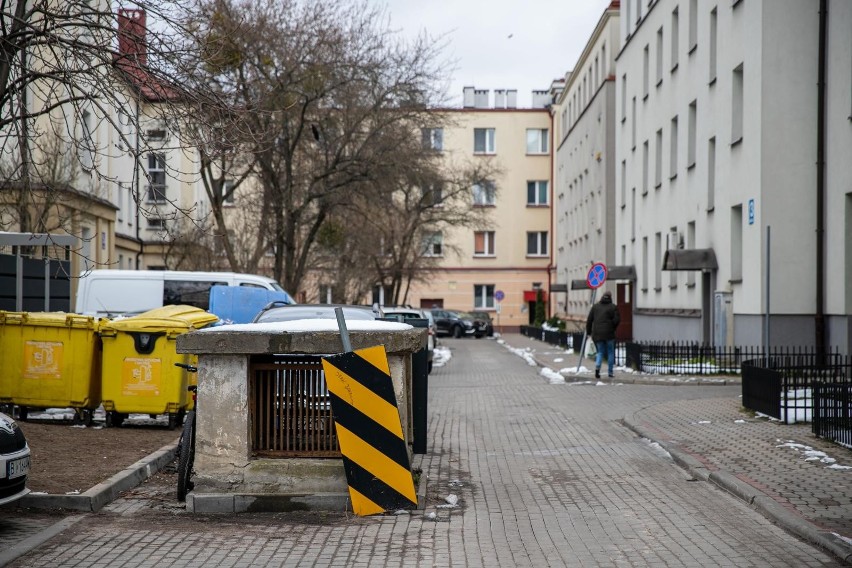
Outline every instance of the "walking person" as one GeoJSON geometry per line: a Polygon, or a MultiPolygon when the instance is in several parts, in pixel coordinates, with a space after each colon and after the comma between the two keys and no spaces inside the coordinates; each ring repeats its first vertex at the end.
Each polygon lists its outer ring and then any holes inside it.
{"type": "Polygon", "coordinates": [[[586,332],[593,340],[596,348],[595,371],[595,377],[600,379],[600,372],[604,353],[607,357],[608,376],[613,378],[613,373],[615,358],[615,333],[620,321],[620,316],[616,307],[613,303],[611,293],[607,291],[603,294],[599,303],[594,304],[587,319],[586,332]]]}

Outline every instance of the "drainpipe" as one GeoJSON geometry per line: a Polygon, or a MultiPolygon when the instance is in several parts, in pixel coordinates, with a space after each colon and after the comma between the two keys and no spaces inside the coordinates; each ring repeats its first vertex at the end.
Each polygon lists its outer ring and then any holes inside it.
{"type": "MultiPolygon", "coordinates": [[[[140,166],[139,159],[140,137],[139,131],[140,129],[139,123],[140,117],[139,102],[137,98],[135,101],[135,137],[134,160],[134,173],[133,182],[135,186],[135,190],[134,194],[137,201],[135,211],[136,235],[139,246],[139,250],[136,254],[135,270],[140,270],[140,258],[144,251],[144,243],[141,232],[140,221],[139,203],[142,201],[139,183],[139,174],[140,166]]],[[[141,90],[139,94],[141,97],[141,90]]]]}
{"type": "Polygon", "coordinates": [[[550,126],[550,163],[549,176],[550,180],[549,185],[550,219],[550,251],[547,269],[547,276],[548,280],[547,289],[548,292],[546,313],[549,320],[552,316],[551,307],[552,302],[551,281],[551,276],[553,268],[554,249],[555,241],[553,216],[555,211],[554,194],[554,185],[553,166],[554,168],[555,139],[553,110],[552,105],[549,110],[550,126]]]}
{"type": "Polygon", "coordinates": [[[828,0],[820,0],[819,17],[818,89],[817,180],[816,213],[816,302],[815,325],[815,342],[817,353],[822,354],[826,353],[826,335],[824,309],[825,266],[825,231],[824,220],[825,198],[825,138],[826,116],[825,110],[826,88],[827,15],[828,5],[828,0]]]}

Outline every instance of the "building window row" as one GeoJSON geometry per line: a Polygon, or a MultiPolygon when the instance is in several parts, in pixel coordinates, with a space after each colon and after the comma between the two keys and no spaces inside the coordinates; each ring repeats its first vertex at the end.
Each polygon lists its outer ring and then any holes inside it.
{"type": "MultiPolygon", "coordinates": [[[[526,153],[534,155],[549,155],[549,129],[545,128],[526,129],[526,153]]],[[[485,155],[496,154],[496,128],[474,128],[474,135],[473,148],[474,154],[485,155]]],[[[424,146],[427,143],[424,137],[424,146]]]]}

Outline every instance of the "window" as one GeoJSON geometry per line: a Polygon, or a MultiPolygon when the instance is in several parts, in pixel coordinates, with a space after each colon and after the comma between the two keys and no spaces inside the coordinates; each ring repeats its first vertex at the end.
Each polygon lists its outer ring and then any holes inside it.
{"type": "Polygon", "coordinates": [[[166,202],[166,177],[166,165],[165,154],[157,153],[150,153],[148,156],[148,165],[147,174],[149,182],[147,196],[147,201],[152,202],[166,202]]]}
{"type": "Polygon", "coordinates": [[[738,205],[731,208],[731,249],[730,253],[731,263],[731,281],[741,281],[743,277],[742,271],[743,267],[742,256],[742,236],[743,228],[742,205],[738,205]]]}
{"type": "Polygon", "coordinates": [[[526,150],[527,154],[544,154],[548,153],[548,137],[549,129],[526,129],[526,150]]]}
{"type": "Polygon", "coordinates": [[[643,98],[647,98],[649,91],[649,47],[647,44],[644,48],[643,57],[643,98]]]}
{"type": "Polygon", "coordinates": [[[663,48],[664,48],[663,31],[662,26],[657,32],[656,51],[656,86],[661,86],[663,79],[663,48]]]}
{"type": "Polygon", "coordinates": [[[654,183],[654,187],[657,188],[661,187],[662,183],[662,158],[663,136],[663,132],[660,128],[656,133],[655,142],[655,162],[654,183]]]}
{"type": "Polygon", "coordinates": [[[548,205],[548,181],[527,181],[527,205],[548,205]]]}
{"type": "Polygon", "coordinates": [[[494,183],[486,180],[478,184],[474,184],[473,189],[473,202],[475,206],[491,206],[495,204],[496,189],[494,183]]]}
{"type": "Polygon", "coordinates": [[[642,242],[642,291],[646,293],[648,289],[648,285],[649,277],[648,279],[649,268],[648,237],[643,237],[642,242]]]}
{"type": "Polygon", "coordinates": [[[647,140],[643,144],[643,156],[642,179],[642,191],[643,195],[648,194],[649,158],[649,144],[647,140]]]}
{"type": "Polygon", "coordinates": [[[421,128],[422,144],[423,149],[437,151],[439,152],[443,150],[443,128],[421,128]]]}
{"type": "Polygon", "coordinates": [[[491,284],[484,285],[478,284],[474,286],[474,307],[481,309],[492,309],[495,307],[494,300],[494,293],[495,285],[491,284]]]}
{"type": "Polygon", "coordinates": [[[669,172],[670,179],[677,176],[678,160],[678,118],[676,115],[671,121],[670,148],[670,174],[669,172]]]}
{"type": "Polygon", "coordinates": [[[92,135],[92,117],[91,113],[83,110],[81,120],[81,129],[80,152],[79,156],[82,167],[86,170],[91,170],[94,165],[94,143],[92,135]]]}
{"type": "Polygon", "coordinates": [[[688,145],[687,168],[691,168],[695,166],[696,158],[696,144],[697,134],[696,130],[697,112],[697,101],[693,100],[689,105],[688,124],[688,145]]]}
{"type": "MultiPolygon", "coordinates": [[[[117,182],[117,193],[115,203],[118,207],[117,216],[117,222],[123,222],[124,216],[127,211],[124,206],[124,197],[125,193],[124,188],[124,182],[117,182]]],[[[120,269],[123,263],[119,262],[119,267],[120,269]]]]}
{"type": "Polygon", "coordinates": [[[710,14],[710,23],[709,54],[709,83],[711,84],[715,82],[717,75],[717,11],[715,7],[710,14]]]}
{"type": "Polygon", "coordinates": [[[733,70],[732,83],[732,109],[731,144],[737,144],[743,139],[743,106],[744,102],[743,97],[743,63],[733,70]]]}
{"type": "Polygon", "coordinates": [[[233,180],[224,180],[222,189],[223,205],[234,205],[235,201],[235,197],[234,184],[233,180]]]}
{"type": "Polygon", "coordinates": [[[621,206],[622,208],[626,206],[626,195],[627,179],[626,181],[627,173],[626,160],[623,160],[621,164],[620,196],[621,206]]]}
{"type": "Polygon", "coordinates": [[[679,9],[677,6],[672,13],[670,36],[671,46],[671,68],[672,72],[678,67],[679,59],[679,9]]]}
{"type": "Polygon", "coordinates": [[[427,232],[423,235],[422,244],[423,256],[433,257],[434,256],[442,256],[442,232],[427,232]]]}
{"type": "Polygon", "coordinates": [[[474,128],[474,154],[492,154],[496,152],[495,135],[495,128],[474,128]]]}
{"type": "Polygon", "coordinates": [[[148,217],[147,220],[147,228],[153,230],[160,230],[166,228],[166,223],[165,219],[157,217],[148,217]]]}
{"type": "Polygon", "coordinates": [[[716,140],[714,136],[708,140],[708,172],[707,176],[708,180],[707,191],[707,211],[713,211],[715,207],[715,191],[716,157],[716,140]]]}
{"type": "Polygon", "coordinates": [[[631,133],[632,149],[635,150],[636,146],[636,142],[637,120],[636,116],[637,104],[636,97],[633,97],[632,102],[631,125],[631,133]]]}
{"type": "MultiPolygon", "coordinates": [[[[666,249],[683,249],[683,243],[678,241],[679,235],[676,225],[675,227],[670,227],[666,245],[666,249]]],[[[673,271],[669,271],[669,282],[668,287],[674,290],[677,286],[677,271],[671,270],[673,271]]]]}
{"type": "Polygon", "coordinates": [[[548,253],[548,248],[547,244],[548,238],[548,231],[542,231],[540,232],[527,232],[527,256],[546,256],[548,253]]]}
{"type": "Polygon", "coordinates": [[[495,256],[495,231],[476,231],[474,234],[474,256],[495,256]]]}
{"type": "Polygon", "coordinates": [[[636,189],[634,186],[631,190],[631,242],[635,241],[636,235],[636,221],[637,215],[636,208],[637,210],[636,197],[636,189]]]}
{"type": "MultiPolygon", "coordinates": [[[[696,249],[695,234],[696,225],[695,221],[690,221],[687,226],[686,249],[696,249]]],[[[687,271],[686,282],[687,287],[694,286],[696,280],[695,275],[695,271],[687,271]]]]}
{"type": "Polygon", "coordinates": [[[689,28],[688,32],[689,36],[688,38],[689,42],[689,52],[692,53],[697,46],[698,18],[698,0],[690,0],[689,13],[689,28]]]}
{"type": "Polygon", "coordinates": [[[440,206],[443,202],[443,184],[436,182],[437,183],[426,184],[421,188],[422,194],[422,204],[431,207],[440,206]]]}
{"type": "Polygon", "coordinates": [[[213,286],[227,286],[227,282],[207,281],[187,281],[165,280],[163,292],[163,305],[188,305],[207,310],[209,307],[210,292],[213,286]]]}
{"type": "Polygon", "coordinates": [[[655,265],[654,269],[655,273],[655,285],[654,287],[656,291],[660,291],[662,287],[662,234],[658,231],[655,235],[655,265]]]}
{"type": "Polygon", "coordinates": [[[627,77],[625,73],[622,77],[621,86],[621,106],[622,122],[626,121],[627,111],[627,77]]]}
{"type": "Polygon", "coordinates": [[[329,304],[333,303],[332,298],[333,300],[333,289],[331,285],[327,284],[320,284],[318,294],[318,304],[329,304]]]}

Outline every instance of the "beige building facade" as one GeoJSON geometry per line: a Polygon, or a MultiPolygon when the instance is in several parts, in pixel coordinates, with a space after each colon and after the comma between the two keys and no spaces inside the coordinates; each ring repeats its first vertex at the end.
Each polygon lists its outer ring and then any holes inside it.
{"type": "Polygon", "coordinates": [[[496,173],[484,186],[472,187],[474,207],[488,208],[487,225],[481,228],[455,228],[441,234],[442,246],[428,253],[440,257],[439,269],[428,283],[414,283],[408,297],[408,303],[426,308],[439,307],[469,311],[489,311],[497,328],[507,330],[530,324],[534,317],[537,290],[541,289],[547,302],[550,280],[552,241],[551,117],[547,108],[550,98],[547,91],[534,91],[532,108],[516,109],[517,92],[501,90],[491,92],[470,87],[465,89],[464,108],[449,110],[452,126],[444,129],[440,151],[444,160],[456,163],[473,160],[488,160],[496,173]]]}

